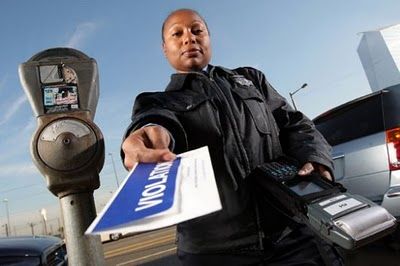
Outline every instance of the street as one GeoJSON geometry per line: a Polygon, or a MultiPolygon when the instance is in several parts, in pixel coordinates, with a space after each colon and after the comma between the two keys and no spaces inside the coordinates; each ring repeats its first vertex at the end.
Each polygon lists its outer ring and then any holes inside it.
{"type": "MultiPolygon", "coordinates": [[[[149,232],[128,237],[115,241],[108,242],[103,244],[105,258],[107,265],[111,266],[136,265],[142,265],[147,262],[154,262],[162,258],[170,256],[175,257],[176,250],[175,241],[175,227],[170,227],[165,229],[149,232]]],[[[179,261],[175,260],[174,264],[169,264],[174,266],[179,261]]]]}

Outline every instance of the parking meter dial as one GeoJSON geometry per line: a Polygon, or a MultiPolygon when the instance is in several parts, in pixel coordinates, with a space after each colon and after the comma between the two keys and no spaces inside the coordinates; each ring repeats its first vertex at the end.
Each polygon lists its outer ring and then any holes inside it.
{"type": "Polygon", "coordinates": [[[62,171],[71,171],[84,166],[91,160],[96,153],[97,147],[97,139],[93,130],[84,122],[74,119],[65,119],[63,120],[56,120],[45,127],[42,131],[39,136],[37,148],[40,159],[49,167],[55,170],[62,171]]]}

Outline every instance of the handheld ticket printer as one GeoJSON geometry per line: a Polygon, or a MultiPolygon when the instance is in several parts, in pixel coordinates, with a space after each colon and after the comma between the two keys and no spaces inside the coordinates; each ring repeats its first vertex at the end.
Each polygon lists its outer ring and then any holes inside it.
{"type": "Polygon", "coordinates": [[[98,175],[104,163],[104,141],[101,131],[93,122],[99,95],[98,80],[98,71],[96,61],[78,50],[67,48],[53,48],[37,53],[26,62],[20,65],[19,70],[20,80],[34,112],[37,118],[38,126],[32,140],[31,149],[33,160],[41,173],[45,176],[49,190],[58,197],[81,191],[92,191],[99,187],[99,179],[98,175]]]}
{"type": "Polygon", "coordinates": [[[396,226],[396,220],[387,210],[380,206],[361,196],[348,193],[344,187],[338,183],[331,182],[316,174],[312,174],[308,176],[301,176],[297,175],[299,164],[291,158],[281,157],[275,161],[261,165],[255,169],[252,175],[253,180],[265,194],[265,197],[279,208],[283,209],[286,214],[293,217],[298,221],[304,223],[321,237],[346,249],[353,249],[375,240],[394,231],[396,226]]]}

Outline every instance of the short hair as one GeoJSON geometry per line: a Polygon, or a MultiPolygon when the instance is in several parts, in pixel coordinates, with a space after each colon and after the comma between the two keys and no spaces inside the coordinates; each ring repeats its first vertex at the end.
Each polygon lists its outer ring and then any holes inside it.
{"type": "Polygon", "coordinates": [[[189,11],[194,13],[198,16],[199,16],[202,21],[203,21],[205,25],[209,35],[210,35],[210,32],[207,24],[205,19],[195,10],[187,8],[180,8],[182,9],[177,9],[169,13],[169,14],[164,20],[162,25],[161,34],[163,44],[165,40],[164,38],[164,34],[165,24],[170,17],[174,14],[178,12],[185,11],[189,11]]]}

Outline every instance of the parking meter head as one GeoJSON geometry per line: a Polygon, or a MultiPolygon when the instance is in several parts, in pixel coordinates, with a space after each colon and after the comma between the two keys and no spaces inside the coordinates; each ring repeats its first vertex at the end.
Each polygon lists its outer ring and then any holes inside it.
{"type": "Polygon", "coordinates": [[[97,63],[94,59],[77,50],[69,48],[52,48],[38,53],[19,66],[19,72],[21,83],[37,118],[38,126],[32,139],[31,150],[33,161],[46,179],[48,189],[59,198],[69,194],[96,190],[100,184],[98,175],[104,164],[104,140],[100,129],[94,124],[93,120],[99,96],[98,75],[97,63]]]}
{"type": "Polygon", "coordinates": [[[22,86],[29,100],[35,115],[40,116],[48,114],[53,114],[77,111],[87,111],[93,121],[99,96],[99,83],[97,63],[94,59],[75,49],[69,48],[54,48],[45,50],[34,55],[26,62],[19,66],[19,74],[22,86]]]}

